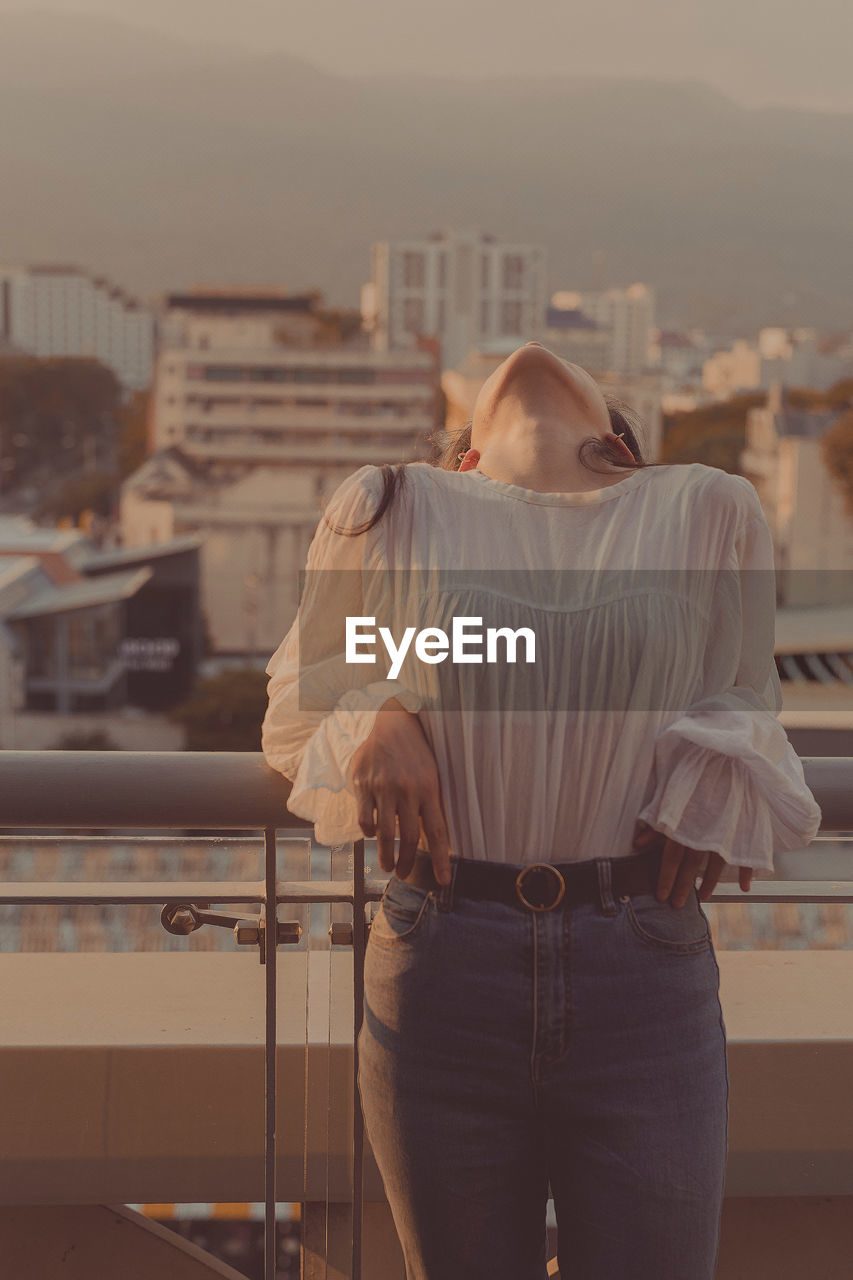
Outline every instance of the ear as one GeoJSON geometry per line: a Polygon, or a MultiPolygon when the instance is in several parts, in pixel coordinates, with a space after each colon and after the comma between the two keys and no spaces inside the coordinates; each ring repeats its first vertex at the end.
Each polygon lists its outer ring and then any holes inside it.
{"type": "Polygon", "coordinates": [[[622,436],[611,432],[606,432],[603,437],[618,453],[622,453],[627,460],[636,461],[633,454],[622,436]]]}
{"type": "Polygon", "coordinates": [[[460,464],[459,472],[465,472],[471,470],[476,469],[480,460],[480,452],[475,449],[469,449],[465,454],[460,464]]]}

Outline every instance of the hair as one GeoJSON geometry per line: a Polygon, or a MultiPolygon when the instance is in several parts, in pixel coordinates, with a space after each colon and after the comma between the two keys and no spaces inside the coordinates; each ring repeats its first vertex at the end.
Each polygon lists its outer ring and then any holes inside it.
{"type": "MultiPolygon", "coordinates": [[[[610,442],[598,436],[590,436],[583,440],[578,449],[578,459],[588,469],[603,474],[613,473],[608,468],[631,470],[662,465],[646,461],[640,441],[646,432],[640,415],[617,397],[605,394],[612,432],[622,436],[632,456],[630,460],[610,442]],[[593,465],[593,460],[607,464],[603,467],[593,465]]],[[[450,432],[445,428],[438,428],[427,438],[431,449],[429,463],[442,470],[459,471],[463,455],[471,448],[472,419],[459,428],[450,432]]],[[[333,532],[347,536],[359,536],[377,525],[395,501],[406,481],[406,463],[395,465],[386,464],[381,469],[383,487],[379,502],[372,516],[361,524],[353,527],[337,527],[326,518],[326,523],[333,532]]]]}

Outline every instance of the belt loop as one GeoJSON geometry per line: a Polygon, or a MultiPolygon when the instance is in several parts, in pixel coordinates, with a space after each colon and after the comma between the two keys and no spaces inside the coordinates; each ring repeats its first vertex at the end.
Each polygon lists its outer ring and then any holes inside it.
{"type": "Polygon", "coordinates": [[[452,909],[457,870],[459,865],[459,859],[451,857],[450,861],[451,879],[449,883],[441,886],[438,895],[437,904],[440,911],[446,912],[452,909]]]}
{"type": "Polygon", "coordinates": [[[596,865],[598,879],[599,901],[602,912],[607,916],[612,916],[618,914],[618,907],[613,896],[611,870],[613,862],[609,859],[598,859],[596,865]]]}

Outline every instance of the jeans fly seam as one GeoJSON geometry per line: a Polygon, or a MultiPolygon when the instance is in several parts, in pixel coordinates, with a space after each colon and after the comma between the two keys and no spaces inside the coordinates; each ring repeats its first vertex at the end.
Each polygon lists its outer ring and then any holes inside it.
{"type": "Polygon", "coordinates": [[[573,941],[572,926],[572,913],[567,910],[564,914],[564,928],[565,954],[564,974],[565,988],[565,1015],[562,1039],[563,1056],[568,1050],[574,1015],[573,992],[573,968],[572,945],[573,941]]]}
{"type": "Polygon", "coordinates": [[[531,1077],[534,1093],[534,1101],[538,1103],[537,1090],[537,1066],[536,1062],[539,1012],[538,1008],[539,988],[538,923],[536,915],[532,913],[531,918],[533,941],[533,1016],[532,1039],[530,1062],[531,1077]]]}

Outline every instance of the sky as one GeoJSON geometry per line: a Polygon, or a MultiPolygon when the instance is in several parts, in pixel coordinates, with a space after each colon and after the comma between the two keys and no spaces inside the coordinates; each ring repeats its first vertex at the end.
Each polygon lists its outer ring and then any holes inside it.
{"type": "Polygon", "coordinates": [[[583,8],[561,0],[357,0],[144,0],[0,0],[0,13],[16,10],[99,13],[192,42],[212,41],[255,52],[286,51],[329,71],[358,76],[423,74],[435,77],[472,78],[527,75],[582,75],[699,80],[752,107],[769,104],[853,112],[853,79],[848,72],[853,39],[853,4],[848,0],[588,0],[583,8]]]}

